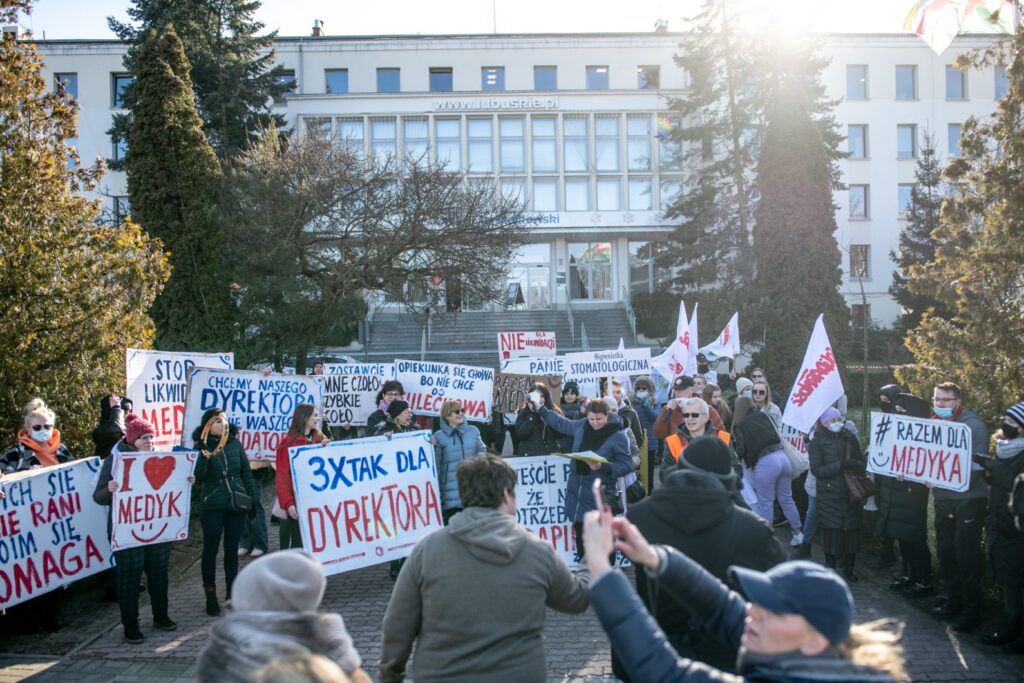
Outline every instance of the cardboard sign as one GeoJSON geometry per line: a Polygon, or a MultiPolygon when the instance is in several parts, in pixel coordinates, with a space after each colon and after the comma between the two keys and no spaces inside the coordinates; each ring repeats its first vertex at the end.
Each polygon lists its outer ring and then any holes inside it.
{"type": "Polygon", "coordinates": [[[107,507],[93,502],[94,478],[102,465],[99,458],[90,458],[6,476],[0,480],[0,488],[5,495],[0,501],[0,609],[6,609],[111,567],[111,552],[107,537],[107,507]]]}
{"type": "Polygon", "coordinates": [[[324,373],[324,395],[321,413],[323,420],[329,425],[342,425],[346,423],[361,426],[366,425],[368,417],[377,409],[375,399],[383,383],[395,378],[394,363],[342,363],[340,364],[325,364],[324,373]]]}
{"type": "Polygon", "coordinates": [[[271,374],[265,377],[261,372],[216,370],[196,367],[190,373],[186,395],[185,415],[182,445],[190,448],[192,432],[200,425],[203,413],[210,408],[219,408],[225,412],[230,422],[239,428],[238,437],[250,460],[269,460],[274,458],[277,445],[286,434],[295,408],[304,403],[311,403],[321,408],[324,376],[314,376],[271,374]]]}
{"type": "Polygon", "coordinates": [[[634,348],[565,354],[565,375],[573,377],[585,377],[597,379],[607,377],[649,375],[651,371],[650,360],[650,348],[634,348]]]}
{"type": "Polygon", "coordinates": [[[516,413],[523,405],[530,387],[537,383],[541,383],[548,387],[554,405],[559,405],[561,398],[561,377],[557,375],[528,375],[498,372],[495,376],[493,398],[492,402],[494,411],[505,413],[516,413]]]}
{"type": "Polygon", "coordinates": [[[191,504],[191,485],[187,480],[193,474],[198,453],[193,451],[162,452],[161,451],[118,453],[112,468],[112,479],[121,485],[114,494],[111,508],[112,522],[111,549],[115,551],[140,546],[187,539],[191,504]]]}
{"type": "Polygon", "coordinates": [[[450,398],[462,401],[467,421],[489,421],[491,417],[491,403],[493,395],[494,369],[427,361],[395,360],[395,377],[405,390],[405,400],[416,415],[440,416],[443,403],[450,398]]]}
{"type": "Polygon", "coordinates": [[[408,556],[419,540],[442,525],[435,459],[429,430],[331,443],[327,446],[301,446],[288,449],[304,548],[320,561],[328,575],[352,570],[408,556]]]}
{"type": "Polygon", "coordinates": [[[501,332],[497,334],[499,353],[499,362],[513,358],[532,357],[548,357],[556,355],[556,336],[554,332],[534,331],[526,332],[501,332]]]}
{"type": "Polygon", "coordinates": [[[189,373],[194,366],[229,370],[234,368],[234,353],[202,353],[157,351],[129,348],[126,352],[126,397],[132,401],[134,412],[153,424],[156,430],[154,449],[169,449],[181,443],[186,389],[189,373]]]}
{"type": "Polygon", "coordinates": [[[885,476],[899,477],[959,492],[965,491],[970,487],[972,445],[970,428],[964,424],[942,420],[917,418],[896,414],[872,412],[871,433],[868,457],[868,470],[885,476]]]}

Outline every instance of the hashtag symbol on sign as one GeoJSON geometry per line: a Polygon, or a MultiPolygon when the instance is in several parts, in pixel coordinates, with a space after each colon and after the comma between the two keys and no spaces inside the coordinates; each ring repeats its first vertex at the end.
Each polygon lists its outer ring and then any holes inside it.
{"type": "Polygon", "coordinates": [[[891,419],[888,415],[884,415],[877,425],[875,436],[875,441],[876,445],[880,444],[890,428],[891,424],[891,419]]]}

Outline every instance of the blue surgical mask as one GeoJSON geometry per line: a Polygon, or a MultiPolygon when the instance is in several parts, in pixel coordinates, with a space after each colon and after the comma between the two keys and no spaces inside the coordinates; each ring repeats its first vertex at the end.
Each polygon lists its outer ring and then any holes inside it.
{"type": "Polygon", "coordinates": [[[642,400],[647,398],[649,396],[649,392],[645,390],[641,390],[636,392],[636,397],[642,400]]]}
{"type": "Polygon", "coordinates": [[[40,443],[44,443],[50,440],[53,435],[53,429],[41,429],[37,431],[32,431],[30,435],[32,439],[40,443]]]}
{"type": "Polygon", "coordinates": [[[945,419],[951,418],[955,409],[947,407],[941,407],[935,406],[933,410],[936,416],[945,419]]]}
{"type": "Polygon", "coordinates": [[[843,430],[844,426],[843,422],[834,422],[827,425],[829,430],[834,433],[837,433],[843,430]]]}
{"type": "Polygon", "coordinates": [[[748,388],[749,389],[746,389],[741,392],[741,396],[747,397],[750,398],[752,397],[752,389],[748,388]]]}

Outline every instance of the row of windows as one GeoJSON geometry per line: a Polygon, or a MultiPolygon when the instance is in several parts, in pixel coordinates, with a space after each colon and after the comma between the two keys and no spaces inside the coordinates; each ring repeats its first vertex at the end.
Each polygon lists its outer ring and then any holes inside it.
{"type": "MultiPolygon", "coordinates": [[[[894,72],[895,100],[918,100],[918,67],[914,65],[897,65],[894,72]]],[[[846,100],[868,100],[870,95],[868,65],[846,65],[846,100]]],[[[945,96],[947,100],[967,100],[969,95],[967,85],[967,73],[954,65],[946,65],[945,70],[945,96]]],[[[994,76],[995,99],[1001,99],[1009,90],[1009,81],[1005,68],[996,66],[994,76]]]]}
{"type": "MultiPolygon", "coordinates": [[[[918,128],[916,124],[896,124],[896,158],[901,159],[912,159],[918,157],[918,128]]],[[[867,124],[849,124],[847,128],[847,143],[849,158],[857,160],[869,158],[869,129],[867,124]]],[[[961,123],[947,124],[946,149],[947,154],[950,158],[959,157],[960,151],[961,123]]]]}
{"type": "MultiPolygon", "coordinates": [[[[871,208],[870,185],[864,184],[850,184],[848,188],[848,218],[855,220],[867,220],[871,218],[871,208]]],[[[911,204],[911,196],[915,183],[898,183],[897,188],[897,219],[902,220],[907,219],[911,204]]],[[[953,191],[951,187],[946,189],[947,194],[953,191]]]]}

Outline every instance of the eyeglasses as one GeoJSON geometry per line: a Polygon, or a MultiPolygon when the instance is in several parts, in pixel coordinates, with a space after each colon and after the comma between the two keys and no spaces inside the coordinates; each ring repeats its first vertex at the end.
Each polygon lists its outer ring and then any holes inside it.
{"type": "Polygon", "coordinates": [[[682,417],[689,419],[695,419],[699,418],[703,416],[703,414],[699,413],[682,413],[682,417]]]}
{"type": "Polygon", "coordinates": [[[764,390],[755,390],[751,392],[754,395],[765,395],[768,393],[764,390]]]}
{"type": "Polygon", "coordinates": [[[396,398],[401,396],[403,395],[399,392],[388,392],[383,395],[387,397],[396,398]]]}
{"type": "Polygon", "coordinates": [[[54,426],[53,424],[38,424],[31,426],[32,430],[37,432],[43,429],[51,430],[54,426]]]}

